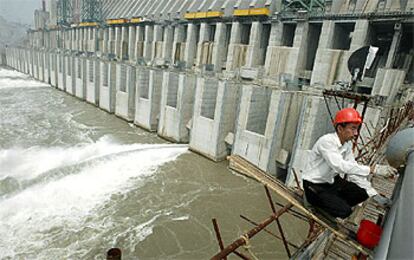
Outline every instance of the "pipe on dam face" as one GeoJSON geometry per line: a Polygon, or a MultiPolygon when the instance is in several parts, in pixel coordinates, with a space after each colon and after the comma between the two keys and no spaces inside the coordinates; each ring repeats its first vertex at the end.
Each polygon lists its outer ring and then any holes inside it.
{"type": "Polygon", "coordinates": [[[412,208],[412,200],[414,196],[414,128],[408,128],[399,132],[391,139],[386,152],[387,159],[392,166],[397,167],[405,165],[405,170],[401,177],[402,181],[399,192],[394,200],[394,204],[389,212],[380,243],[375,252],[375,259],[411,259],[414,254],[414,248],[412,245],[414,238],[414,212],[412,208]]]}

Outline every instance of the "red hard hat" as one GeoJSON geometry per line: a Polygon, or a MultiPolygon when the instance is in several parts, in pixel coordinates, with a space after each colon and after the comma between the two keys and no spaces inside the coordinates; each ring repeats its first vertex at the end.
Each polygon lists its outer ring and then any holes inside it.
{"type": "Polygon", "coordinates": [[[338,111],[336,114],[334,122],[335,126],[336,124],[345,123],[355,123],[360,124],[362,123],[362,119],[358,111],[353,108],[345,108],[343,109],[338,111]]]}

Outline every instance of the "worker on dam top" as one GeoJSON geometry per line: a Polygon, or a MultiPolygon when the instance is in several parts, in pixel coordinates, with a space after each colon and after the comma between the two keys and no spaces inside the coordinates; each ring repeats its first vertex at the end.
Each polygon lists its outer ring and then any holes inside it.
{"type": "Polygon", "coordinates": [[[327,134],[319,138],[310,152],[307,164],[303,172],[303,184],[306,200],[312,205],[326,212],[334,217],[345,218],[349,216],[352,212],[352,207],[362,202],[371,197],[382,206],[388,206],[392,203],[389,199],[379,194],[372,186],[368,179],[370,173],[376,174],[384,176],[389,176],[396,173],[396,169],[386,165],[368,166],[356,163],[352,150],[352,142],[358,135],[358,130],[362,120],[360,114],[354,108],[346,108],[337,112],[334,122],[335,132],[327,134]]]}

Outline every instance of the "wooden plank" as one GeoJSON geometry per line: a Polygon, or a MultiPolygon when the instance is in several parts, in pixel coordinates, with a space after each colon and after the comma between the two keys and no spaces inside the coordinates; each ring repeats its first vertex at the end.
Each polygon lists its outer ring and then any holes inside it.
{"type": "Polygon", "coordinates": [[[314,220],[322,226],[330,231],[340,239],[347,244],[367,255],[372,255],[368,250],[352,239],[346,234],[338,230],[332,224],[328,224],[328,221],[322,218],[322,216],[318,216],[305,207],[300,197],[296,195],[287,188],[284,184],[272,177],[243,158],[237,155],[233,155],[228,157],[229,161],[229,165],[230,169],[255,179],[268,187],[292,204],[300,210],[306,215],[310,218],[314,220]]]}

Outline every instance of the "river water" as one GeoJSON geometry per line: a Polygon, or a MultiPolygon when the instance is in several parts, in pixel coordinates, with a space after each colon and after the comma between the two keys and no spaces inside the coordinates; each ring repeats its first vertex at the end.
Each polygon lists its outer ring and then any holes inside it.
{"type": "MultiPolygon", "coordinates": [[[[18,72],[0,68],[0,259],[104,259],[106,251],[112,247],[122,248],[123,259],[207,259],[219,251],[210,219],[217,218],[226,245],[252,227],[238,216],[242,214],[256,221],[264,220],[271,212],[262,186],[254,181],[231,173],[227,168],[227,162],[215,163],[189,151],[186,145],[171,144],[158,137],[78,99],[18,72]]],[[[267,234],[262,233],[251,240],[251,250],[258,259],[273,259],[286,258],[282,243],[267,234]]],[[[289,239],[299,245],[307,226],[287,215],[281,219],[289,239]]],[[[276,227],[272,226],[272,230],[276,233],[276,227]]]]}

